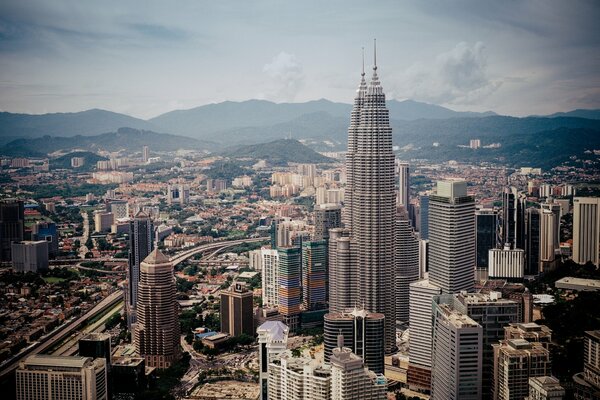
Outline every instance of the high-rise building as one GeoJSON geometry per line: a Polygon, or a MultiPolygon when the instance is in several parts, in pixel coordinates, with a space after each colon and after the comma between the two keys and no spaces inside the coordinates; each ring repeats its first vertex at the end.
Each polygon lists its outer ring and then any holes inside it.
{"type": "Polygon", "coordinates": [[[107,371],[110,371],[111,363],[111,336],[107,333],[90,333],[78,340],[78,352],[80,356],[95,358],[104,358],[106,361],[107,371]]]}
{"type": "Polygon", "coordinates": [[[303,292],[302,303],[305,310],[315,310],[327,308],[327,276],[328,274],[327,243],[327,240],[313,241],[302,243],[302,290],[303,292]]]}
{"type": "Polygon", "coordinates": [[[430,283],[439,287],[443,293],[458,293],[464,290],[472,290],[475,276],[475,249],[476,245],[475,236],[475,205],[473,197],[467,194],[467,183],[463,181],[439,181],[437,185],[437,194],[430,196],[430,229],[429,240],[430,244],[429,265],[429,279],[430,283]]]}
{"type": "Polygon", "coordinates": [[[115,357],[112,361],[111,369],[110,388],[113,400],[127,400],[139,398],[141,393],[148,388],[148,380],[145,371],[145,359],[140,357],[115,357]]]}
{"type": "Polygon", "coordinates": [[[179,204],[183,205],[189,203],[190,190],[188,185],[182,184],[178,184],[174,185],[167,185],[167,204],[179,204]]]}
{"type": "Polygon", "coordinates": [[[349,229],[335,228],[330,230],[330,235],[328,251],[329,265],[329,308],[330,312],[341,312],[345,309],[355,307],[357,299],[357,285],[356,260],[355,247],[351,247],[351,241],[349,229]]]}
{"type": "Polygon", "coordinates": [[[301,271],[302,267],[301,260],[301,249],[298,247],[284,247],[278,248],[279,256],[279,278],[278,291],[279,303],[278,305],[280,314],[283,316],[283,322],[289,327],[291,332],[296,332],[299,328],[300,320],[301,290],[301,271]]]}
{"type": "Polygon", "coordinates": [[[20,272],[35,272],[48,269],[48,242],[44,240],[38,241],[26,241],[12,242],[12,266],[15,271],[20,272]]]}
{"type": "Polygon", "coordinates": [[[253,296],[252,291],[247,290],[243,284],[236,282],[227,289],[220,292],[220,312],[221,332],[226,333],[232,336],[238,336],[242,334],[246,334],[250,336],[254,336],[253,313],[253,296]]]}
{"type": "Polygon", "coordinates": [[[181,357],[179,324],[178,317],[179,306],[176,300],[176,287],[173,272],[173,265],[165,255],[155,249],[140,263],[140,280],[138,285],[137,302],[136,306],[137,320],[132,328],[133,332],[132,337],[137,353],[144,357],[147,366],[162,369],[169,367],[181,357]]]}
{"type": "Polygon", "coordinates": [[[341,228],[341,207],[339,204],[331,203],[326,203],[315,207],[315,240],[329,240],[329,230],[335,228],[341,228]]]}
{"type": "Polygon", "coordinates": [[[126,307],[128,319],[128,326],[135,322],[136,316],[135,308],[137,303],[138,286],[140,278],[140,264],[150,253],[154,246],[153,234],[154,232],[152,221],[144,211],[139,211],[130,223],[129,246],[129,256],[126,291],[126,307]]]}
{"type": "Polygon", "coordinates": [[[275,357],[268,367],[268,399],[303,400],[329,400],[331,397],[331,369],[314,359],[307,357],[293,357],[288,351],[275,357]]]}
{"type": "Polygon", "coordinates": [[[420,218],[419,231],[420,239],[427,240],[429,239],[429,195],[421,195],[419,199],[420,208],[420,218]]]}
{"type": "Polygon", "coordinates": [[[548,209],[540,209],[540,267],[542,272],[553,268],[554,264],[557,259],[556,254],[559,249],[556,227],[556,222],[558,217],[556,213],[548,209]]]}
{"type": "Polygon", "coordinates": [[[6,199],[0,201],[0,261],[11,261],[11,243],[23,241],[24,237],[24,204],[22,200],[16,199],[6,199]]]}
{"type": "Polygon", "coordinates": [[[129,203],[125,200],[112,200],[107,203],[107,212],[113,213],[114,222],[118,219],[129,218],[129,203]]]}
{"type": "Polygon", "coordinates": [[[482,361],[483,331],[481,325],[468,316],[454,309],[452,305],[454,301],[453,295],[435,296],[433,303],[433,334],[432,359],[431,400],[460,399],[470,399],[477,400],[481,399],[482,391],[481,381],[482,375],[482,361]]]}
{"type": "Polygon", "coordinates": [[[36,221],[31,227],[31,239],[35,241],[44,240],[48,243],[48,254],[50,258],[54,258],[58,255],[59,247],[58,234],[58,230],[55,222],[48,219],[44,220],[36,221]]]}
{"type": "Polygon", "coordinates": [[[396,201],[394,168],[395,158],[392,148],[392,130],[389,124],[389,114],[385,101],[385,96],[377,74],[377,67],[375,63],[371,80],[365,91],[362,80],[352,113],[348,136],[347,170],[348,176],[347,192],[350,192],[350,223],[346,226],[350,227],[352,238],[351,242],[356,246],[356,264],[353,270],[358,273],[357,285],[358,301],[367,311],[385,314],[385,343],[386,353],[391,353],[395,348],[395,303],[393,290],[395,269],[395,229],[396,201]]]}
{"type": "Polygon", "coordinates": [[[539,209],[533,208],[528,208],[526,214],[526,226],[527,234],[525,252],[526,259],[525,268],[525,275],[537,275],[539,272],[540,248],[540,213],[539,209]]]}
{"type": "Polygon", "coordinates": [[[262,305],[268,307],[277,307],[279,304],[279,252],[274,249],[260,249],[262,280],[262,305]]]}
{"type": "Polygon", "coordinates": [[[524,277],[525,254],[523,249],[513,249],[507,244],[505,244],[503,249],[489,249],[489,258],[488,277],[491,279],[497,279],[499,278],[514,281],[521,281],[524,277]]]}
{"type": "Polygon", "coordinates": [[[513,187],[506,187],[503,192],[502,199],[503,199],[502,220],[502,244],[509,244],[513,248],[518,248],[523,249],[525,245],[525,220],[526,196],[518,192],[517,188],[513,187]]]}
{"type": "Polygon", "coordinates": [[[504,339],[522,339],[532,343],[539,343],[550,352],[552,344],[552,332],[546,325],[539,325],[533,322],[527,323],[513,323],[504,326],[504,339]]]}
{"type": "Polygon", "coordinates": [[[269,399],[268,390],[268,366],[276,357],[286,351],[287,345],[287,341],[289,330],[285,324],[279,321],[266,321],[257,330],[259,349],[259,376],[261,391],[261,400],[265,400],[269,399]]]}
{"type": "Polygon", "coordinates": [[[555,214],[554,223],[554,228],[556,232],[555,236],[555,241],[554,245],[558,248],[560,243],[560,228],[561,224],[560,223],[562,215],[560,203],[552,197],[548,197],[545,202],[541,203],[540,204],[541,209],[550,211],[555,214]]]}
{"type": "Polygon", "coordinates": [[[428,279],[410,284],[409,296],[410,294],[409,311],[410,332],[409,353],[409,358],[410,362],[407,372],[407,382],[411,388],[426,390],[430,390],[431,376],[432,322],[432,304],[434,296],[441,294],[441,288],[430,283],[428,279]]]}
{"type": "Polygon", "coordinates": [[[574,386],[574,398],[578,400],[595,400],[599,398],[600,388],[600,330],[594,331],[586,331],[584,338],[583,372],[578,373],[573,376],[574,386]]]}
{"type": "Polygon", "coordinates": [[[600,267],[600,198],[596,197],[575,197],[573,200],[574,207],[573,218],[573,259],[576,263],[583,264],[590,262],[600,267]]]}
{"type": "Polygon", "coordinates": [[[396,295],[396,320],[406,322],[409,320],[409,294],[410,284],[419,280],[419,241],[412,228],[407,218],[400,217],[397,222],[397,244],[396,248],[397,254],[396,260],[397,266],[395,279],[396,295]]]}
{"type": "Polygon", "coordinates": [[[542,377],[533,377],[529,379],[529,395],[528,400],[562,400],[566,393],[565,389],[560,384],[559,380],[552,376],[544,376],[542,377]]]}
{"type": "Polygon", "coordinates": [[[384,373],[384,315],[379,313],[372,313],[354,308],[346,310],[343,312],[329,313],[324,316],[324,356],[325,362],[329,362],[333,351],[337,344],[339,334],[343,335],[345,344],[349,348],[358,356],[362,358],[369,369],[377,373],[384,373]]]}
{"type": "Polygon", "coordinates": [[[74,168],[78,168],[82,167],[85,163],[85,158],[83,157],[72,157],[71,160],[71,167],[74,168]]]}
{"type": "Polygon", "coordinates": [[[497,237],[498,215],[496,210],[492,209],[477,209],[475,213],[476,223],[476,252],[477,256],[476,263],[478,270],[487,270],[488,266],[488,254],[489,250],[496,248],[498,243],[497,237]]]}
{"type": "Polygon", "coordinates": [[[534,377],[548,376],[551,371],[550,352],[539,343],[531,343],[522,339],[509,339],[493,345],[494,351],[494,386],[493,398],[496,400],[520,400],[526,397],[529,393],[529,378],[534,377]]]}
{"type": "Polygon", "coordinates": [[[381,373],[377,374],[364,366],[362,358],[353,353],[351,349],[344,346],[344,336],[340,335],[337,348],[333,349],[330,361],[331,365],[331,400],[386,400],[387,384],[386,378],[381,373]]]}
{"type": "Polygon", "coordinates": [[[16,400],[48,399],[108,400],[106,362],[104,358],[94,358],[77,356],[73,357],[42,355],[32,355],[20,363],[19,367],[16,372],[16,400]]]}
{"type": "Polygon", "coordinates": [[[406,212],[408,212],[408,207],[410,203],[410,168],[408,163],[399,161],[396,158],[395,163],[396,174],[398,178],[398,185],[397,204],[399,207],[403,207],[406,212]]]}
{"type": "Polygon", "coordinates": [[[149,151],[149,147],[145,145],[144,145],[142,149],[142,159],[143,163],[148,163],[149,159],[150,152],[149,151]]]}

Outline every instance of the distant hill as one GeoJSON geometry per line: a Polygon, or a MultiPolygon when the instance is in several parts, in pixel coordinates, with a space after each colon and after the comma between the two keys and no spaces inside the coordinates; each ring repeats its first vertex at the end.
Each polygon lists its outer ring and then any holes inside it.
{"type": "Polygon", "coordinates": [[[452,110],[441,106],[410,100],[399,101],[395,100],[388,100],[386,104],[389,110],[390,118],[400,120],[407,120],[409,121],[421,119],[439,119],[462,118],[476,118],[497,115],[495,112],[489,111],[481,113],[473,112],[461,112],[452,110]]]}
{"type": "Polygon", "coordinates": [[[0,112],[0,136],[37,137],[48,135],[55,136],[97,135],[106,132],[112,132],[122,127],[150,130],[156,130],[149,122],[122,114],[96,109],[73,113],[58,113],[38,115],[7,113],[9,112],[0,112]]]}
{"type": "Polygon", "coordinates": [[[121,128],[114,132],[91,136],[58,137],[48,136],[30,139],[17,139],[0,148],[0,154],[7,156],[31,156],[38,155],[43,151],[45,155],[59,150],[82,149],[94,152],[99,150],[114,151],[125,149],[131,151],[140,151],[144,145],[148,145],[152,151],[174,151],[180,149],[190,149],[205,150],[215,148],[214,143],[205,142],[187,137],[126,128],[121,128]]]}
{"type": "Polygon", "coordinates": [[[600,110],[590,109],[578,109],[567,112],[558,112],[547,116],[551,118],[558,117],[574,117],[592,119],[600,119],[600,110]]]}
{"type": "Polygon", "coordinates": [[[260,144],[242,146],[224,151],[222,155],[231,158],[251,158],[257,160],[263,159],[274,165],[286,165],[291,162],[294,163],[328,163],[333,161],[333,160],[318,153],[294,139],[282,139],[260,144]]]}
{"type": "Polygon", "coordinates": [[[75,152],[69,153],[57,158],[50,160],[50,169],[73,169],[76,171],[88,171],[94,168],[97,162],[103,160],[107,160],[107,158],[98,155],[92,152],[84,152],[79,151],[75,152]],[[71,159],[74,157],[84,157],[84,164],[82,167],[74,168],[71,167],[71,159]]]}

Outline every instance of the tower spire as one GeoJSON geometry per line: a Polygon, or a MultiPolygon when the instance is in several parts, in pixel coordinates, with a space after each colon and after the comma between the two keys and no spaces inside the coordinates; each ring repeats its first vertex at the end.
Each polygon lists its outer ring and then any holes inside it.
{"type": "Polygon", "coordinates": [[[374,39],[374,65],[373,69],[376,70],[377,70],[377,54],[376,43],[376,39],[374,39]]]}
{"type": "Polygon", "coordinates": [[[362,71],[361,76],[365,77],[365,70],[364,53],[364,47],[362,47],[362,71]]]}

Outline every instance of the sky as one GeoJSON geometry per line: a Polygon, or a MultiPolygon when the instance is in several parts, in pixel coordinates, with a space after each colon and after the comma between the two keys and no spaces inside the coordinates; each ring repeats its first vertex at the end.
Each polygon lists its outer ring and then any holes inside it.
{"type": "Polygon", "coordinates": [[[322,98],[351,104],[360,76],[362,47],[369,72],[373,62],[373,38],[377,38],[378,72],[388,99],[409,99],[442,105],[455,110],[488,111],[517,116],[547,114],[579,108],[600,108],[600,2],[592,0],[514,0],[342,1],[169,1],[3,0],[0,4],[0,110],[22,113],[75,112],[97,107],[146,119],[170,111],[230,100],[264,99],[276,102],[300,102],[322,98]]]}

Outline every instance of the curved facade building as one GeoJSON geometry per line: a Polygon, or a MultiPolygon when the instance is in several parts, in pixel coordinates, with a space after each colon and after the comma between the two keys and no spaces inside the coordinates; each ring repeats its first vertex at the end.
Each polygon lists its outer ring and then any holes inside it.
{"type": "Polygon", "coordinates": [[[345,346],[349,348],[358,356],[362,358],[369,369],[377,373],[384,373],[384,332],[385,318],[383,314],[379,313],[371,313],[364,310],[355,309],[347,309],[343,312],[325,314],[324,320],[324,338],[325,362],[329,362],[334,348],[338,347],[338,335],[343,335],[345,346]]]}
{"type": "Polygon", "coordinates": [[[146,361],[147,366],[163,369],[169,367],[181,357],[181,351],[179,343],[180,337],[178,317],[178,305],[176,301],[176,286],[173,271],[173,266],[167,257],[156,249],[144,259],[140,266],[140,280],[138,288],[137,321],[133,326],[133,339],[136,350],[146,361]]]}

